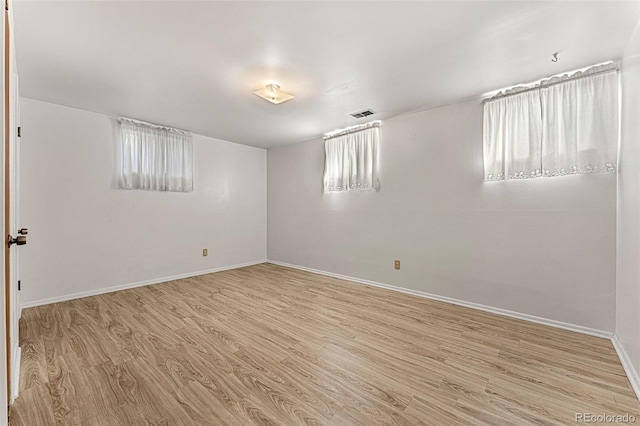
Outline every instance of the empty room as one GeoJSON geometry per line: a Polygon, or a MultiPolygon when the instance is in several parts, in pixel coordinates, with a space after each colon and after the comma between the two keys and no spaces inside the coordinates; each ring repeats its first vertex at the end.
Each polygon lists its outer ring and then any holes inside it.
{"type": "Polygon", "coordinates": [[[640,424],[640,1],[108,1],[8,0],[2,26],[2,220],[6,237],[2,268],[0,363],[0,425],[25,426],[66,425],[544,425],[640,424]]]}

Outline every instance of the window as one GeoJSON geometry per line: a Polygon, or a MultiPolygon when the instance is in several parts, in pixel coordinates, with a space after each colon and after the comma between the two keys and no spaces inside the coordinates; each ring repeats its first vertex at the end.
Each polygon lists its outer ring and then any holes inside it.
{"type": "Polygon", "coordinates": [[[548,177],[584,173],[597,173],[615,171],[616,166],[618,139],[618,77],[616,64],[611,63],[594,67],[570,76],[554,77],[531,87],[519,87],[498,95],[485,101],[483,129],[485,180],[489,181],[509,179],[548,177]]]}
{"type": "Polygon", "coordinates": [[[360,126],[355,127],[331,134],[325,135],[325,157],[324,192],[332,192],[345,191],[353,189],[379,189],[378,168],[379,133],[380,122],[377,121],[360,126]]]}
{"type": "Polygon", "coordinates": [[[119,182],[122,189],[136,189],[181,192],[189,192],[193,190],[192,150],[192,142],[190,133],[179,130],[137,121],[121,117],[120,122],[119,182]]]}

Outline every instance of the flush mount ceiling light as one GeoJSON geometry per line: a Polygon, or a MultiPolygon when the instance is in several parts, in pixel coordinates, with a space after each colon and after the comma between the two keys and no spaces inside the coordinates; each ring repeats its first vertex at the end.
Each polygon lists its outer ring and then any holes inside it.
{"type": "Polygon", "coordinates": [[[262,89],[255,92],[254,93],[260,97],[270,102],[275,104],[279,104],[288,100],[294,98],[294,96],[280,90],[280,86],[276,84],[269,84],[262,89]]]}

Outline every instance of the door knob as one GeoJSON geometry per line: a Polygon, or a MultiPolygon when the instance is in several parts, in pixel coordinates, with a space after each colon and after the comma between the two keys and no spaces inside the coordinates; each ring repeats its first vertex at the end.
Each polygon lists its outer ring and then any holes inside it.
{"type": "Polygon", "coordinates": [[[28,229],[26,228],[22,228],[18,230],[18,234],[23,235],[27,235],[28,233],[28,229]]]}
{"type": "Polygon", "coordinates": [[[14,244],[20,245],[24,245],[28,242],[26,236],[21,235],[14,238],[10,235],[8,235],[7,242],[8,243],[8,247],[10,247],[14,244]]]}

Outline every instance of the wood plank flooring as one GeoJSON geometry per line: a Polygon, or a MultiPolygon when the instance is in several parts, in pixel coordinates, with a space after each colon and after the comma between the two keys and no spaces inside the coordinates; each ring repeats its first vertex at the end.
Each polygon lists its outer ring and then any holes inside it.
{"type": "Polygon", "coordinates": [[[19,397],[11,409],[11,425],[290,425],[307,424],[330,425],[477,425],[545,425],[574,424],[575,413],[610,414],[634,414],[640,423],[640,408],[610,341],[478,311],[269,264],[255,266],[24,310],[20,326],[22,357],[19,397]]]}

